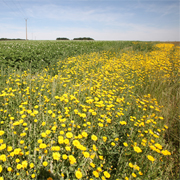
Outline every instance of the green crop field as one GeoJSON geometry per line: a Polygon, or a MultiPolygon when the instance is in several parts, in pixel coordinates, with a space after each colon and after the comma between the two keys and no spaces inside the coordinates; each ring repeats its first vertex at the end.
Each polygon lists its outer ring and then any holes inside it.
{"type": "Polygon", "coordinates": [[[110,179],[114,180],[153,179],[179,179],[179,157],[180,89],[180,46],[170,43],[150,42],[114,41],[0,41],[0,179],[40,179],[55,180],[76,179],[101,180],[110,179]]]}

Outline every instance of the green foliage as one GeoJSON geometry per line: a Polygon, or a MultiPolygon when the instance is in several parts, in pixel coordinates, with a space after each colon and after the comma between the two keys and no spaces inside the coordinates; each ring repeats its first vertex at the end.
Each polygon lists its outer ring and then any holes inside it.
{"type": "Polygon", "coordinates": [[[153,47],[156,43],[121,41],[70,41],[66,42],[54,41],[27,41],[17,42],[0,42],[0,112],[1,122],[0,126],[1,134],[1,153],[7,155],[7,160],[2,165],[3,169],[0,175],[9,178],[32,179],[35,174],[35,179],[45,179],[49,177],[56,179],[75,179],[75,173],[80,167],[84,180],[94,176],[94,171],[99,173],[102,177],[107,170],[111,175],[110,179],[124,179],[125,177],[141,179],[176,179],[178,175],[178,153],[179,141],[178,137],[179,115],[179,73],[178,69],[179,65],[178,49],[172,48],[168,52],[168,46],[163,49],[164,45],[153,47]],[[62,136],[67,139],[66,132],[72,132],[73,139],[69,138],[71,151],[65,150],[66,145],[65,140],[62,145],[58,140],[61,131],[65,132],[62,136]],[[9,155],[12,151],[5,150],[3,145],[12,146],[13,150],[20,147],[23,154],[9,155]],[[52,146],[59,146],[61,159],[57,161],[53,155],[52,146]],[[72,164],[67,160],[62,158],[62,154],[73,155],[76,159],[76,163],[72,164]],[[17,157],[21,164],[27,160],[28,166],[17,170],[17,157]],[[72,143],[76,138],[86,149],[85,151],[81,146],[77,147],[72,143]],[[171,156],[164,156],[162,149],[171,151],[171,156]],[[88,158],[83,155],[86,150],[91,156],[95,153],[95,157],[88,158]],[[47,146],[47,153],[39,146],[45,143],[47,146]],[[7,167],[13,167],[14,173],[7,172],[7,167]],[[96,164],[94,170],[89,162],[96,164]],[[149,160],[146,156],[150,154],[153,158],[149,160]],[[97,141],[93,139],[92,134],[97,136],[97,141]],[[42,132],[47,133],[46,137],[42,137],[42,132]],[[82,136],[83,132],[87,132],[88,136],[82,136]],[[29,166],[34,162],[34,167],[29,166]],[[169,130],[164,124],[168,124],[169,130]],[[47,166],[41,164],[47,162],[47,166]],[[103,171],[97,171],[101,167],[103,171]],[[25,136],[20,133],[26,132],[25,136]],[[49,135],[46,130],[51,131],[49,135]],[[24,139],[24,143],[19,142],[24,139]],[[43,140],[40,144],[38,140],[43,140]],[[94,143],[97,149],[93,147],[94,143]]]}
{"type": "Polygon", "coordinates": [[[74,40],[95,40],[93,38],[87,37],[81,37],[77,38],[72,39],[74,40]]]}
{"type": "Polygon", "coordinates": [[[94,52],[98,52],[103,50],[107,50],[115,48],[117,50],[127,47],[133,43],[131,42],[125,42],[121,41],[117,42],[105,41],[107,42],[99,41],[81,41],[83,42],[71,41],[64,42],[58,41],[18,41],[20,42],[14,41],[9,41],[5,42],[0,42],[0,67],[10,67],[18,69],[23,71],[26,70],[31,69],[31,73],[34,73],[42,69],[47,66],[51,66],[55,64],[59,59],[63,59],[68,57],[75,56],[86,53],[94,52]]]}
{"type": "Polygon", "coordinates": [[[156,48],[155,48],[154,44],[155,46],[156,42],[147,42],[135,41],[137,42],[133,42],[132,45],[132,49],[135,51],[149,52],[150,51],[158,49],[156,48]]]}
{"type": "Polygon", "coordinates": [[[0,38],[0,41],[8,41],[21,40],[26,40],[24,39],[19,39],[21,38],[14,39],[4,38],[0,38]]]}
{"type": "Polygon", "coordinates": [[[68,38],[62,37],[58,37],[60,38],[56,38],[56,40],[70,40],[68,38]]]}

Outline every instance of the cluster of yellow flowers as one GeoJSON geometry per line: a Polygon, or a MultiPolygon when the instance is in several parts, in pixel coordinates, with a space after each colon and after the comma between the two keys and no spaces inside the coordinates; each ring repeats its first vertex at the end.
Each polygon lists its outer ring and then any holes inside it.
{"type": "MultiPolygon", "coordinates": [[[[145,77],[151,77],[150,79],[155,80],[158,78],[168,79],[170,72],[172,75],[171,60],[168,56],[174,45],[158,44],[157,46],[160,50],[153,51],[147,54],[137,53],[129,51],[119,55],[108,52],[85,54],[80,56],[67,58],[66,60],[58,62],[54,68],[58,73],[52,77],[50,73],[50,69],[46,68],[43,72],[33,76],[29,73],[25,71],[20,75],[16,73],[10,74],[6,82],[7,86],[0,94],[0,116],[1,120],[0,141],[0,163],[0,177],[5,179],[10,177],[16,179],[26,179],[37,178],[40,169],[44,169],[45,174],[49,173],[53,176],[48,178],[57,177],[75,179],[104,179],[115,178],[125,179],[138,177],[144,179],[149,171],[149,165],[156,164],[150,168],[156,174],[163,160],[164,156],[172,154],[165,147],[163,140],[163,134],[168,127],[163,124],[163,118],[160,113],[162,107],[158,103],[156,99],[152,98],[150,94],[139,97],[135,92],[136,88],[141,88],[145,81],[145,77]]],[[[178,70],[178,63],[176,60],[173,64],[174,69],[178,70]]]]}

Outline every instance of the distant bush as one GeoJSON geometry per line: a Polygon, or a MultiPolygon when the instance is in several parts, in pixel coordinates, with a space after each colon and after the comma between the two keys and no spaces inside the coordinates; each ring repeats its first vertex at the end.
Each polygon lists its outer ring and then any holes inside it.
{"type": "Polygon", "coordinates": [[[77,38],[72,39],[74,40],[95,40],[93,38],[87,37],[81,37],[77,38]]]}
{"type": "Polygon", "coordinates": [[[55,39],[58,40],[70,40],[68,38],[62,37],[63,38],[59,37],[55,39]]]}

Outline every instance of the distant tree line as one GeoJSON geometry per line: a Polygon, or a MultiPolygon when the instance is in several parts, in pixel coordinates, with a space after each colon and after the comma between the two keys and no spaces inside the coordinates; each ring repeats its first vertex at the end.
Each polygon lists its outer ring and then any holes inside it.
{"type": "MultiPolygon", "coordinates": [[[[77,38],[72,39],[74,40],[95,40],[93,38],[87,37],[81,37],[77,38]]],[[[70,40],[68,38],[62,37],[61,38],[59,37],[55,39],[58,40],[70,40]]]]}
{"type": "Polygon", "coordinates": [[[67,38],[63,37],[60,37],[56,38],[56,40],[70,40],[67,38]]]}
{"type": "Polygon", "coordinates": [[[74,40],[95,40],[93,38],[87,37],[81,37],[77,38],[72,39],[74,40]]]}
{"type": "Polygon", "coordinates": [[[24,40],[26,39],[21,39],[19,38],[15,39],[5,38],[0,38],[0,41],[13,40],[24,40]]]}

